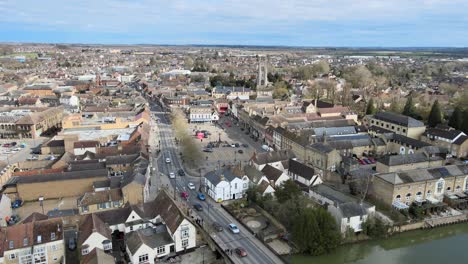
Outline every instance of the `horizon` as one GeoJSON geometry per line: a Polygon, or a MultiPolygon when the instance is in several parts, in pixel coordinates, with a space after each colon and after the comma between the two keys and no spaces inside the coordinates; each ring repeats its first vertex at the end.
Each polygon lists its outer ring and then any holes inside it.
{"type": "Polygon", "coordinates": [[[257,46],[318,48],[322,47],[377,48],[408,48],[412,47],[427,48],[462,48],[468,46],[468,1],[418,0],[409,2],[404,0],[385,1],[381,0],[357,0],[353,1],[337,0],[328,1],[322,0],[309,1],[305,0],[296,0],[286,3],[280,0],[223,1],[203,0],[192,3],[187,0],[166,1],[162,0],[106,0],[95,2],[91,0],[69,0],[64,3],[57,0],[44,0],[39,4],[32,0],[16,1],[0,0],[0,28],[0,42],[106,45],[146,45],[191,46],[195,45],[220,46],[257,46]]]}

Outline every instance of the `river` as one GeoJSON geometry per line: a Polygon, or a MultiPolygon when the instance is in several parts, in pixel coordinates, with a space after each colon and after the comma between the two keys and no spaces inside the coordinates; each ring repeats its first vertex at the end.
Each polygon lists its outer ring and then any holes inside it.
{"type": "Polygon", "coordinates": [[[314,257],[298,255],[294,256],[292,260],[294,264],[396,264],[417,264],[468,263],[468,223],[453,225],[438,228],[413,231],[399,234],[386,239],[365,242],[348,245],[340,247],[331,254],[314,257]]]}

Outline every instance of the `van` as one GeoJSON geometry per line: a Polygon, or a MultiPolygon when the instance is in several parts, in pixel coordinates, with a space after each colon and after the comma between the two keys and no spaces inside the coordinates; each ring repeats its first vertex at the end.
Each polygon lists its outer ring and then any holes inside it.
{"type": "Polygon", "coordinates": [[[262,145],[262,149],[268,152],[269,150],[270,152],[270,148],[266,145],[262,145]]]}

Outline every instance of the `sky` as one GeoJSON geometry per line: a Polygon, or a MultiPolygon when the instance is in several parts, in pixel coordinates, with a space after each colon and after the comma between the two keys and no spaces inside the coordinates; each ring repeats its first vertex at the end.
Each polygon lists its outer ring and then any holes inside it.
{"type": "Polygon", "coordinates": [[[331,46],[342,47],[468,47],[468,0],[213,0],[0,0],[0,42],[88,43],[93,44],[156,44],[267,45],[321,47],[331,46]]]}

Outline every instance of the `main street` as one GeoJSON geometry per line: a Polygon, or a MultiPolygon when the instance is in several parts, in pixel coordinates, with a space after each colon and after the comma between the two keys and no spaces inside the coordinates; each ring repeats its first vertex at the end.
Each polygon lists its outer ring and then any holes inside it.
{"type": "MultiPolygon", "coordinates": [[[[187,207],[192,208],[194,203],[200,203],[203,207],[203,211],[196,211],[197,217],[203,219],[205,229],[211,234],[213,239],[224,249],[234,249],[238,247],[243,247],[248,253],[248,257],[240,258],[234,253],[231,258],[234,263],[249,263],[253,264],[262,263],[268,264],[273,263],[282,263],[284,262],[266,247],[218,204],[207,197],[206,201],[199,201],[197,198],[197,192],[200,186],[200,178],[188,175],[184,176],[180,176],[176,173],[179,169],[183,169],[180,159],[178,147],[174,139],[174,134],[169,119],[169,115],[163,112],[160,106],[151,102],[151,109],[158,121],[153,123],[159,132],[159,138],[152,144],[158,144],[161,151],[159,155],[153,150],[152,165],[157,168],[151,179],[152,185],[164,185],[163,182],[169,182],[168,178],[164,179],[156,179],[159,177],[167,177],[171,171],[176,175],[176,179],[170,179],[170,183],[175,189],[175,196],[178,201],[181,201],[180,193],[186,190],[189,194],[189,198],[187,202],[187,207]],[[240,234],[233,234],[227,227],[229,223],[234,223],[240,228],[240,234]],[[213,221],[223,226],[224,231],[220,232],[215,231],[211,228],[213,221]],[[191,190],[187,187],[189,182],[195,183],[195,190],[191,190]],[[165,162],[168,157],[171,163],[165,162]]],[[[164,186],[154,186],[153,191],[164,186]]]]}

